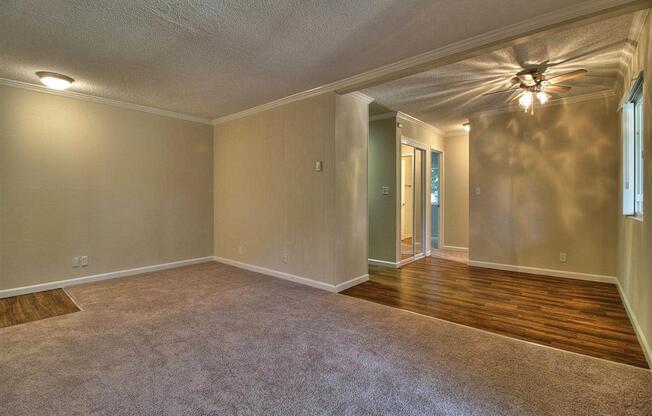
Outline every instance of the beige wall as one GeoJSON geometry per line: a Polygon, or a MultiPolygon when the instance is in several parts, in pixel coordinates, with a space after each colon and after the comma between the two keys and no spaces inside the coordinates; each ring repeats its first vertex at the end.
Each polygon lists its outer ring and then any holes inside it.
{"type": "Polygon", "coordinates": [[[212,255],[212,156],[211,126],[110,106],[8,87],[0,87],[0,290],[96,274],[212,255]],[[90,266],[81,268],[71,268],[72,256],[90,256],[90,266]]]}
{"type": "Polygon", "coordinates": [[[469,226],[469,137],[466,133],[462,135],[449,136],[445,137],[445,149],[443,175],[444,193],[442,201],[444,206],[444,245],[463,248],[468,248],[469,226]]]}
{"type": "Polygon", "coordinates": [[[335,95],[335,240],[335,258],[336,270],[334,284],[339,284],[368,273],[368,228],[367,205],[368,145],[368,103],[349,95],[335,95]]]}
{"type": "Polygon", "coordinates": [[[354,273],[366,274],[367,243],[366,190],[367,104],[350,97],[338,97],[331,92],[217,125],[214,129],[214,247],[216,256],[305,278],[330,285],[335,285],[354,277],[354,273]],[[317,160],[323,161],[324,170],[316,173],[314,165],[317,160]]]}
{"type": "Polygon", "coordinates": [[[396,186],[397,168],[396,161],[397,157],[396,148],[396,118],[392,117],[370,122],[369,127],[369,166],[368,189],[369,247],[369,258],[389,262],[396,262],[396,243],[397,235],[396,220],[397,216],[396,197],[397,190],[396,186]],[[384,195],[382,191],[383,186],[389,187],[389,195],[384,195]]]}
{"type": "Polygon", "coordinates": [[[618,202],[618,128],[615,100],[599,99],[567,105],[550,105],[536,110],[534,116],[521,112],[482,117],[472,120],[469,144],[470,184],[470,260],[611,276],[616,274],[616,242],[618,202]],[[560,252],[567,252],[568,259],[566,263],[559,262],[560,252]],[[474,195],[474,187],[481,187],[481,195],[474,195]]]}
{"type": "Polygon", "coordinates": [[[625,300],[629,306],[635,324],[649,359],[652,359],[652,217],[652,159],[652,17],[648,15],[636,49],[628,63],[624,79],[619,88],[620,96],[624,99],[631,87],[631,80],[635,79],[642,70],[644,74],[644,100],[645,104],[644,137],[645,164],[644,169],[645,180],[644,185],[644,220],[640,221],[622,216],[621,209],[615,214],[618,222],[618,269],[617,276],[622,289],[625,300]]]}

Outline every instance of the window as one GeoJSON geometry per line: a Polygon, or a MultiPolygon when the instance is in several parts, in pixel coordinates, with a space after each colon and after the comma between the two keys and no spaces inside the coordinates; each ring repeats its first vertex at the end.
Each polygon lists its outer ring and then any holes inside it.
{"type": "Polygon", "coordinates": [[[643,193],[644,189],[644,164],[643,133],[644,111],[643,88],[643,79],[641,75],[634,85],[628,99],[623,109],[623,214],[631,216],[642,217],[644,210],[644,197],[643,193]]]}

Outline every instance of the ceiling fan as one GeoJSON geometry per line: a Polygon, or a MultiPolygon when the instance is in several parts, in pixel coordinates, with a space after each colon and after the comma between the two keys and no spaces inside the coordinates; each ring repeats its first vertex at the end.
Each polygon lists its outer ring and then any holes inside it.
{"type": "Polygon", "coordinates": [[[491,92],[483,94],[483,96],[502,93],[508,93],[520,92],[514,99],[518,99],[519,104],[523,107],[526,113],[529,109],[532,115],[534,111],[535,96],[540,105],[544,105],[550,98],[550,93],[555,94],[563,94],[569,92],[572,87],[564,85],[559,85],[559,83],[585,75],[588,71],[584,69],[579,69],[551,77],[547,77],[544,73],[546,69],[534,68],[526,69],[516,74],[510,81],[517,86],[504,90],[491,92]]]}

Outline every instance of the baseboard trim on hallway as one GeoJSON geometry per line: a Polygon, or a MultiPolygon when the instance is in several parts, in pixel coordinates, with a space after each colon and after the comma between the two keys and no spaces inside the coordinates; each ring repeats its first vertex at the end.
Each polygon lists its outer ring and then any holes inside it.
{"type": "Polygon", "coordinates": [[[51,282],[15,288],[0,290],[0,298],[10,297],[30,293],[61,288],[69,286],[128,276],[138,274],[168,269],[189,265],[206,262],[213,260],[213,256],[208,256],[154,265],[92,275],[79,277],[51,282]]]}
{"type": "Polygon", "coordinates": [[[625,309],[631,322],[640,343],[644,354],[649,366],[652,370],[652,348],[650,344],[645,336],[639,323],[629,303],[622,287],[618,279],[616,285],[625,309]]]}
{"type": "Polygon", "coordinates": [[[368,280],[369,278],[368,274],[362,275],[342,283],[335,285],[317,281],[312,279],[272,269],[217,256],[213,256],[214,261],[247,270],[271,276],[320,289],[335,293],[341,291],[368,280]]]}
{"type": "Polygon", "coordinates": [[[368,264],[380,266],[383,266],[397,268],[399,267],[399,263],[386,261],[382,260],[368,258],[368,264]]]}
{"type": "Polygon", "coordinates": [[[617,284],[617,280],[615,276],[611,276],[594,274],[582,273],[559,270],[533,267],[504,264],[481,261],[469,260],[468,265],[470,266],[493,269],[518,272],[556,277],[568,278],[582,280],[615,284],[617,284]]]}
{"type": "Polygon", "coordinates": [[[339,284],[335,286],[335,292],[338,293],[342,291],[357,285],[365,282],[369,280],[369,274],[366,274],[359,276],[342,283],[339,284]]]}
{"type": "Polygon", "coordinates": [[[442,249],[447,250],[454,251],[467,252],[469,251],[468,247],[462,247],[456,246],[444,245],[443,244],[442,249]]]}

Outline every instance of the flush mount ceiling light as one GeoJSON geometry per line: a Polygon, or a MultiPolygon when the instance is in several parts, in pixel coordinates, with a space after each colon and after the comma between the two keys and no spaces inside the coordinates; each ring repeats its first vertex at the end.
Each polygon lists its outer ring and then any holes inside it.
{"type": "Polygon", "coordinates": [[[36,74],[44,85],[50,88],[58,90],[64,90],[70,87],[74,81],[74,79],[70,77],[60,74],[52,72],[39,71],[41,72],[36,72],[36,74]]]}
{"type": "Polygon", "coordinates": [[[469,132],[470,130],[470,123],[467,122],[467,123],[462,124],[463,127],[465,131],[469,132]]]}

